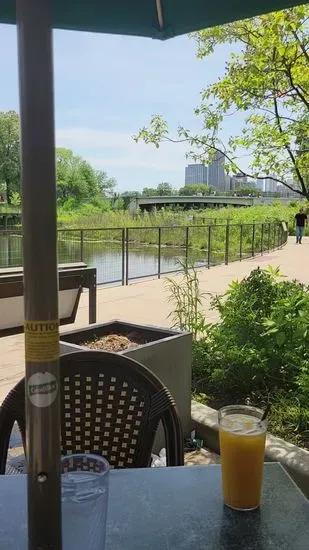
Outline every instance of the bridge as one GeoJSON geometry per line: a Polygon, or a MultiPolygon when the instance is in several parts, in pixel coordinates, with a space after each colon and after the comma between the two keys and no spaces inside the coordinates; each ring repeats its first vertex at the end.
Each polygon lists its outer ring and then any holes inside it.
{"type": "Polygon", "coordinates": [[[247,207],[264,204],[270,204],[276,201],[278,201],[284,204],[288,204],[292,201],[290,198],[258,197],[244,197],[222,196],[210,195],[212,196],[173,196],[139,197],[132,198],[129,205],[129,210],[133,213],[137,211],[138,209],[151,211],[154,208],[160,208],[173,205],[178,206],[183,206],[186,208],[195,208],[218,207],[230,206],[239,207],[247,207]]]}

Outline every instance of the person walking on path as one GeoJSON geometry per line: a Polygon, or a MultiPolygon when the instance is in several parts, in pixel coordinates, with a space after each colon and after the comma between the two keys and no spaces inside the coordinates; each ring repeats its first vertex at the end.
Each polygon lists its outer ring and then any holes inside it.
{"type": "Polygon", "coordinates": [[[296,244],[301,244],[305,229],[305,225],[307,224],[307,214],[305,214],[303,208],[300,208],[299,212],[295,215],[296,225],[296,244]]]}

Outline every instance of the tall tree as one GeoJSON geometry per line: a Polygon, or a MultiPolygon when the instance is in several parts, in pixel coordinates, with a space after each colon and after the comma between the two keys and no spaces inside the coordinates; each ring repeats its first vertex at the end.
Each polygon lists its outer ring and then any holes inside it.
{"type": "Polygon", "coordinates": [[[156,188],[144,187],[142,191],[142,195],[145,196],[151,197],[152,196],[158,196],[158,189],[156,188]]]}
{"type": "Polygon", "coordinates": [[[76,201],[74,202],[90,201],[101,196],[105,196],[114,189],[116,182],[113,178],[109,178],[105,172],[94,170],[90,164],[79,156],[75,155],[70,149],[58,148],[56,153],[57,173],[57,197],[60,203],[63,203],[69,199],[76,201]]]}
{"type": "Polygon", "coordinates": [[[20,144],[19,133],[19,115],[14,111],[9,111],[7,112],[0,112],[0,184],[4,184],[6,199],[9,204],[12,202],[13,193],[20,193],[20,169],[19,148],[20,144]]]}
{"type": "Polygon", "coordinates": [[[173,193],[173,189],[170,183],[166,182],[161,182],[163,183],[158,184],[157,189],[157,194],[160,196],[171,196],[173,193]]]}
{"type": "Polygon", "coordinates": [[[158,147],[162,140],[186,141],[190,147],[189,156],[199,162],[210,162],[217,150],[225,155],[227,168],[233,173],[239,172],[244,175],[255,178],[269,177],[301,195],[309,199],[308,167],[309,163],[309,44],[308,27],[309,9],[306,5],[228,24],[223,26],[207,29],[194,34],[199,58],[206,58],[213,53],[217,46],[228,43],[234,47],[225,66],[225,74],[202,91],[202,105],[194,112],[203,118],[203,135],[194,134],[180,126],[176,140],[170,137],[166,121],[160,116],[152,117],[150,127],[141,129],[135,140],[143,139],[147,143],[152,142],[158,147]],[[236,113],[245,113],[246,118],[240,135],[232,136],[225,144],[221,138],[225,119],[236,113]],[[241,159],[244,154],[251,158],[249,169],[243,168],[241,159]]]}
{"type": "Polygon", "coordinates": [[[209,185],[205,184],[186,184],[184,187],[180,188],[178,194],[184,196],[193,196],[199,194],[205,195],[209,195],[211,193],[212,189],[209,185]]]}
{"type": "Polygon", "coordinates": [[[97,170],[96,173],[97,182],[101,192],[104,196],[109,196],[113,195],[116,186],[116,182],[115,178],[110,178],[105,171],[99,170],[97,170]]]}

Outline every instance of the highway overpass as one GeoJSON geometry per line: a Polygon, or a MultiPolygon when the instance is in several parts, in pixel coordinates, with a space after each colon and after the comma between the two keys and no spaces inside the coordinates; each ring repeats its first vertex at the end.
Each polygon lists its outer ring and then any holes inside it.
{"type": "Polygon", "coordinates": [[[219,196],[214,195],[210,196],[172,196],[150,197],[144,197],[132,198],[129,205],[130,212],[135,212],[139,209],[150,211],[154,208],[160,208],[173,205],[178,206],[182,206],[185,208],[195,208],[218,207],[230,206],[239,207],[247,207],[264,204],[270,204],[276,201],[279,201],[284,204],[289,204],[292,199],[288,198],[260,197],[245,197],[219,196]]]}

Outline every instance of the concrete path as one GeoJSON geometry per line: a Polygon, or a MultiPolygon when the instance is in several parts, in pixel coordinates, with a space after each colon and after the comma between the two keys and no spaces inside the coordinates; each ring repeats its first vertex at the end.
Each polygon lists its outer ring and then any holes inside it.
{"type": "MultiPolygon", "coordinates": [[[[117,319],[168,327],[172,325],[168,316],[171,311],[172,307],[168,300],[168,294],[166,290],[166,279],[143,281],[126,287],[103,287],[98,290],[98,321],[106,321],[117,319]]],[[[211,268],[210,270],[202,269],[199,276],[201,290],[214,295],[224,293],[230,283],[234,280],[243,278],[258,266],[266,268],[268,265],[279,266],[282,273],[290,279],[297,279],[309,285],[309,238],[305,238],[302,245],[295,245],[294,238],[290,238],[288,243],[284,249],[247,260],[232,263],[227,266],[223,265],[211,268]]],[[[24,374],[24,359],[23,334],[4,338],[0,338],[0,403],[7,393],[24,374]]],[[[86,293],[82,296],[76,321],[74,328],[88,324],[88,297],[86,293]]],[[[204,307],[207,319],[212,322],[218,320],[217,313],[209,310],[209,298],[206,298],[204,307]]],[[[62,327],[62,331],[74,326],[62,327]]],[[[179,274],[175,279],[181,279],[179,274]]]]}

